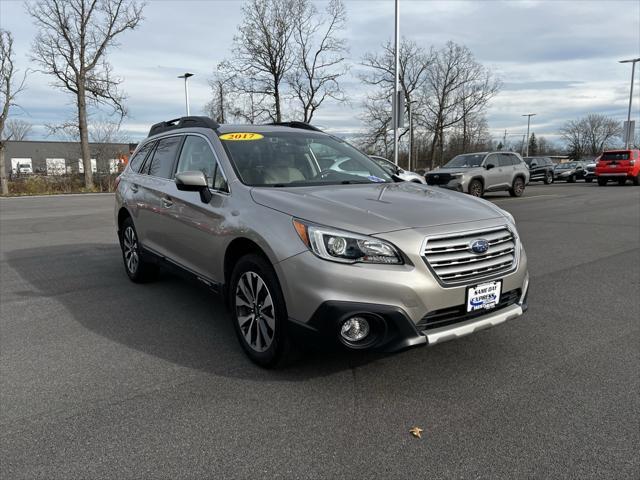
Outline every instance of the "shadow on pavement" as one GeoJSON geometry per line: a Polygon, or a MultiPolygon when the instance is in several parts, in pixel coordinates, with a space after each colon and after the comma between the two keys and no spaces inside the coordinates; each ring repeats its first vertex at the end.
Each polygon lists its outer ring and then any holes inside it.
{"type": "Polygon", "coordinates": [[[112,244],[76,244],[71,245],[19,250],[6,254],[8,263],[33,289],[22,291],[3,291],[5,301],[17,297],[41,297],[54,298],[66,308],[76,321],[86,328],[112,341],[181,366],[225,376],[273,381],[301,381],[309,378],[328,375],[382,358],[382,354],[318,350],[305,345],[305,352],[291,367],[275,371],[262,369],[252,364],[242,352],[221,297],[195,282],[163,270],[158,281],[142,285],[130,283],[124,271],[119,246],[112,244]]]}

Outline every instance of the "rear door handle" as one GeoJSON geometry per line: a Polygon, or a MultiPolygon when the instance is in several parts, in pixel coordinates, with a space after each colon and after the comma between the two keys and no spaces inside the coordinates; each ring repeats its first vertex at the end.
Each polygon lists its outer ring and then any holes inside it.
{"type": "Polygon", "coordinates": [[[168,197],[164,197],[161,199],[162,205],[165,208],[169,208],[173,205],[173,201],[168,197]]]}

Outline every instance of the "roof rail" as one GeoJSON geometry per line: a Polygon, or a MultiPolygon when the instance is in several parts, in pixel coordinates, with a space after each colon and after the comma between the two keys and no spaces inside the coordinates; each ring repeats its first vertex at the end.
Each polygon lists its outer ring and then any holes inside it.
{"type": "Polygon", "coordinates": [[[322,130],[310,124],[305,122],[295,121],[291,121],[289,122],[275,122],[269,123],[266,125],[280,126],[309,130],[322,132],[322,130]]]}
{"type": "Polygon", "coordinates": [[[183,128],[191,128],[195,127],[217,129],[220,125],[211,118],[203,116],[187,116],[157,123],[152,126],[148,135],[149,137],[157,134],[176,129],[183,128]]]}

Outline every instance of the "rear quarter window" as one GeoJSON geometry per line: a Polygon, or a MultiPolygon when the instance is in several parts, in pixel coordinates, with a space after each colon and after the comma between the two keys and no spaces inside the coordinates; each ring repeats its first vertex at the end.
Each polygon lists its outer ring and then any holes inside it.
{"type": "Polygon", "coordinates": [[[137,173],[139,172],[142,165],[144,161],[152,147],[154,142],[149,142],[141,147],[135,155],[131,159],[129,163],[131,170],[137,173]]]}

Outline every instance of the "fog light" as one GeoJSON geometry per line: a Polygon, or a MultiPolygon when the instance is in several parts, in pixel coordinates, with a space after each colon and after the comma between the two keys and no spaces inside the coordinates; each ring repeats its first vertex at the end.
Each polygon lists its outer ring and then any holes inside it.
{"type": "Polygon", "coordinates": [[[343,322],[341,329],[341,337],[348,342],[359,342],[368,336],[370,331],[369,322],[365,318],[359,317],[353,317],[343,322]]]}

